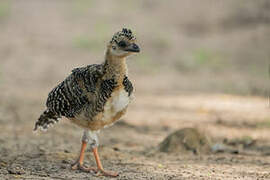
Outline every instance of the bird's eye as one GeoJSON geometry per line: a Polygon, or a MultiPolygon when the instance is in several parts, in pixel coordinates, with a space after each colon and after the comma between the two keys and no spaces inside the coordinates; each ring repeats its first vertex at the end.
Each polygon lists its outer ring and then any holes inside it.
{"type": "Polygon", "coordinates": [[[123,48],[127,46],[126,42],[125,41],[121,41],[118,43],[119,47],[122,47],[123,48]]]}

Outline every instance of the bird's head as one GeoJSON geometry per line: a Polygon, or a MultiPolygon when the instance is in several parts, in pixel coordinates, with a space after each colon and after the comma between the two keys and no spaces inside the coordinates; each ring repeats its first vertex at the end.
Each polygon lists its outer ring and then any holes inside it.
{"type": "Polygon", "coordinates": [[[131,30],[129,29],[123,28],[122,31],[117,32],[113,35],[112,39],[108,45],[108,49],[111,55],[121,58],[124,57],[126,57],[134,53],[136,53],[140,52],[140,48],[139,47],[136,43],[136,39],[131,30]]]}

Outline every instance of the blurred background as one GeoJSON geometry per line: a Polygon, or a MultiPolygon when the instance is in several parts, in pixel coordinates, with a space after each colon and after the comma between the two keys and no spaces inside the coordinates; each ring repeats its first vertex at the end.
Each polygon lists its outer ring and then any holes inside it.
{"type": "Polygon", "coordinates": [[[178,93],[191,92],[224,93],[246,95],[254,95],[267,96],[268,68],[270,56],[269,46],[270,38],[270,3],[266,0],[253,1],[240,0],[216,1],[208,0],[199,4],[195,1],[186,0],[180,1],[175,0],[169,2],[152,0],[128,1],[122,0],[115,2],[79,0],[75,1],[45,1],[33,0],[23,1],[1,0],[0,5],[0,56],[1,88],[5,87],[11,93],[19,88],[21,92],[30,92],[36,93],[42,91],[44,98],[49,89],[68,75],[73,68],[103,61],[106,44],[111,38],[114,33],[124,27],[131,28],[136,34],[142,50],[141,54],[128,60],[130,76],[136,81],[137,91],[141,93],[178,93]]]}
{"type": "MultiPolygon", "coordinates": [[[[42,164],[49,176],[54,173],[61,178],[59,162],[65,159],[71,161],[77,156],[82,130],[62,121],[60,125],[41,136],[34,136],[31,131],[36,120],[45,107],[46,98],[51,89],[69,75],[72,69],[94,63],[101,63],[104,59],[105,48],[114,33],[125,27],[134,30],[142,52],[128,59],[129,75],[136,89],[136,100],[132,103],[123,123],[106,130],[101,136],[101,141],[105,146],[100,154],[116,154],[119,159],[109,157],[105,164],[120,170],[123,166],[131,168],[129,173],[149,171],[144,177],[166,178],[176,174],[186,174],[178,164],[183,163],[186,168],[189,163],[194,163],[195,169],[185,169],[191,177],[209,177],[210,168],[219,168],[214,177],[250,176],[257,177],[252,172],[254,168],[262,176],[269,161],[270,143],[270,114],[267,106],[269,89],[270,37],[270,0],[207,0],[203,1],[189,0],[173,0],[169,1],[155,0],[121,0],[115,1],[93,0],[0,0],[0,155],[0,177],[6,177],[5,173],[11,176],[19,172],[11,168],[18,166],[24,167],[20,173],[25,174],[35,171],[32,168],[42,164]],[[219,165],[213,164],[220,156],[202,160],[197,158],[176,159],[172,156],[156,156],[145,158],[145,151],[156,146],[171,132],[183,127],[198,127],[212,137],[213,141],[220,142],[225,139],[249,137],[246,139],[258,142],[252,149],[259,156],[246,156],[240,160],[239,157],[223,155],[219,165]],[[136,157],[139,162],[146,162],[145,167],[141,164],[132,166],[115,163],[120,159],[135,161],[130,156],[136,157]],[[41,154],[38,161],[25,165],[33,153],[41,154]],[[12,161],[23,153],[30,156],[12,161]],[[231,168],[221,165],[232,161],[231,168]],[[57,152],[60,156],[48,155],[48,152],[57,152]],[[60,171],[51,171],[51,164],[60,171]],[[168,169],[161,169],[154,171],[155,167],[165,167],[168,169]],[[241,163],[251,165],[238,168],[241,163]],[[268,144],[266,149],[260,146],[268,144]],[[63,157],[62,152],[67,153],[63,157]]],[[[76,178],[87,177],[87,174],[77,174],[76,178]]],[[[76,175],[69,173],[69,178],[76,175]]],[[[38,175],[30,175],[35,179],[38,175]]],[[[66,175],[70,172],[65,170],[66,175]]]]}

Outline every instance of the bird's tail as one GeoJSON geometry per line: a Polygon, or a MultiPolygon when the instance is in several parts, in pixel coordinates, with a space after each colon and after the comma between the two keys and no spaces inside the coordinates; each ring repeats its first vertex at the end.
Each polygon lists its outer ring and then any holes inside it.
{"type": "Polygon", "coordinates": [[[44,131],[45,131],[54,124],[58,122],[60,117],[60,116],[55,113],[50,111],[50,110],[46,109],[48,110],[46,110],[41,114],[39,118],[36,122],[35,124],[34,131],[38,130],[39,129],[43,130],[44,131]]]}

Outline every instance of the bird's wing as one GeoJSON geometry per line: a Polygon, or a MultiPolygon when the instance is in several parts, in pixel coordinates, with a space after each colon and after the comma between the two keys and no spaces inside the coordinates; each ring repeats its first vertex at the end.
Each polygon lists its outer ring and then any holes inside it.
{"type": "Polygon", "coordinates": [[[124,88],[126,92],[128,92],[129,97],[133,92],[134,89],[132,84],[130,80],[129,80],[127,76],[125,76],[123,82],[124,88]]]}
{"type": "Polygon", "coordinates": [[[74,69],[70,75],[50,92],[46,104],[49,110],[55,113],[60,116],[72,117],[82,109],[91,99],[89,99],[89,94],[94,94],[97,90],[97,84],[98,80],[102,77],[103,73],[103,64],[94,64],[88,66],[74,69]]]}

